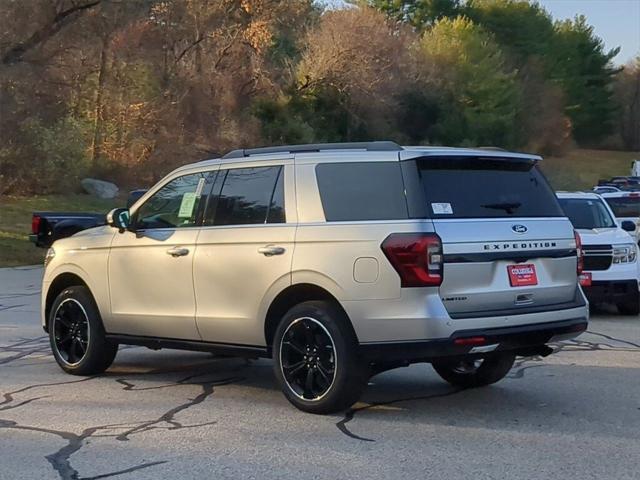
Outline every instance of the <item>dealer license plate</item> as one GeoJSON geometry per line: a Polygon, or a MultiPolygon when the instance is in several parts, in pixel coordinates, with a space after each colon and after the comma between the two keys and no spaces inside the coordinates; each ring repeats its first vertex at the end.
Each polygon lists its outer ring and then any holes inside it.
{"type": "Polygon", "coordinates": [[[511,287],[529,286],[537,285],[538,283],[535,265],[531,264],[519,264],[515,265],[508,265],[507,268],[511,287]]]}

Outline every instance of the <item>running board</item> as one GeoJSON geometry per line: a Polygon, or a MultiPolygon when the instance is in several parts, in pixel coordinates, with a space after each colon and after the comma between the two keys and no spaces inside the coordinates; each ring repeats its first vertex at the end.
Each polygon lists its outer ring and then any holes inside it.
{"type": "Polygon", "coordinates": [[[155,337],[139,336],[120,334],[106,334],[106,339],[110,341],[122,344],[142,346],[155,350],[164,349],[162,348],[171,349],[210,352],[216,354],[252,358],[267,357],[271,356],[269,351],[266,347],[243,345],[198,341],[155,337]]]}

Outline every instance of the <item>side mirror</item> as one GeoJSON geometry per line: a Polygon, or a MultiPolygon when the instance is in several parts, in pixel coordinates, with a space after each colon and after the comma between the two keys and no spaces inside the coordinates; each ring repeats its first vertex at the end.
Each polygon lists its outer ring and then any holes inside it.
{"type": "Polygon", "coordinates": [[[636,226],[634,222],[629,220],[623,220],[621,224],[621,228],[626,231],[629,232],[633,232],[636,230],[636,226]]]}
{"type": "Polygon", "coordinates": [[[146,189],[138,189],[130,191],[127,200],[127,208],[131,208],[135,202],[145,194],[148,190],[146,189]]]}
{"type": "Polygon", "coordinates": [[[107,213],[106,218],[106,223],[110,226],[118,229],[121,234],[130,227],[130,214],[128,208],[116,208],[107,213]]]}

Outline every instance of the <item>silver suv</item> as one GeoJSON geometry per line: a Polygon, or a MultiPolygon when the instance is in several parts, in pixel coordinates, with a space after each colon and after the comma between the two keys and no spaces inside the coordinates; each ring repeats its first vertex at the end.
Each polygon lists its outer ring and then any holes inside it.
{"type": "Polygon", "coordinates": [[[303,411],[325,413],[345,409],[358,399],[372,374],[418,362],[429,362],[443,379],[461,388],[492,384],[507,375],[517,355],[548,355],[548,342],[576,336],[587,327],[588,307],[577,280],[580,251],[572,226],[538,167],[538,156],[497,151],[430,147],[401,147],[391,142],[306,145],[232,151],[221,158],[188,165],[171,172],[129,209],[116,209],[107,215],[107,224],[56,242],[47,255],[42,298],[43,324],[57,362],[67,372],[80,375],[99,374],[112,364],[119,344],[208,351],[215,353],[274,358],[274,374],[288,400],[303,411]]]}

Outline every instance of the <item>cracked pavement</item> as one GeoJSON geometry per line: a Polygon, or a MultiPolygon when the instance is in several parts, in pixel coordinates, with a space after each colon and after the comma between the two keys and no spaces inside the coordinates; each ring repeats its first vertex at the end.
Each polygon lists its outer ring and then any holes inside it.
{"type": "Polygon", "coordinates": [[[82,378],[65,375],[55,364],[39,322],[40,267],[0,269],[0,479],[36,478],[45,479],[157,478],[161,476],[272,479],[295,478],[448,478],[502,479],[595,478],[636,479],[640,477],[640,319],[605,312],[594,315],[588,332],[574,341],[554,345],[557,352],[549,357],[519,359],[507,379],[489,388],[459,391],[440,380],[428,365],[416,365],[375,376],[360,403],[341,415],[317,416],[301,413],[289,405],[275,385],[270,361],[215,358],[208,354],[165,350],[156,352],[140,347],[121,347],[113,366],[102,376],[82,378]]]}

